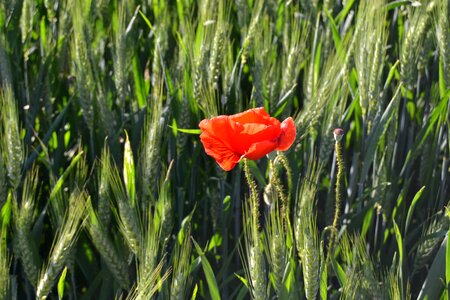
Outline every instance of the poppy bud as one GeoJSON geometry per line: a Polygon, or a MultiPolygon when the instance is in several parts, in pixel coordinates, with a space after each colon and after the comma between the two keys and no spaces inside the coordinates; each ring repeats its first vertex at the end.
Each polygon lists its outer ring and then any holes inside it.
{"type": "Polygon", "coordinates": [[[340,128],[335,128],[333,132],[334,138],[336,142],[340,142],[341,141],[344,134],[344,130],[340,128]]]}

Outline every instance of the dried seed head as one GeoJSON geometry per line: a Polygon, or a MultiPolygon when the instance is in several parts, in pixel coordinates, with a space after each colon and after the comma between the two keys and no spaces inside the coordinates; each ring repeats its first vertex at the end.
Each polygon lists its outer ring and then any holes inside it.
{"type": "Polygon", "coordinates": [[[340,128],[335,128],[333,132],[334,138],[336,142],[340,142],[344,134],[344,130],[340,128]]]}

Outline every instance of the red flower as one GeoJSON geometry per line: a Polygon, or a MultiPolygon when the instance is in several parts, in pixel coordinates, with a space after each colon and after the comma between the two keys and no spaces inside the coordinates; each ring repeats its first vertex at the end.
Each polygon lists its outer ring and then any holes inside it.
{"type": "Polygon", "coordinates": [[[271,117],[262,107],[248,110],[231,116],[222,115],[209,119],[205,119],[200,122],[199,126],[202,131],[200,138],[204,146],[206,153],[215,159],[222,169],[229,171],[243,158],[247,158],[252,160],[256,160],[275,150],[283,151],[288,150],[294,141],[296,136],[296,128],[293,119],[289,117],[281,123],[275,118],[271,117]]]}

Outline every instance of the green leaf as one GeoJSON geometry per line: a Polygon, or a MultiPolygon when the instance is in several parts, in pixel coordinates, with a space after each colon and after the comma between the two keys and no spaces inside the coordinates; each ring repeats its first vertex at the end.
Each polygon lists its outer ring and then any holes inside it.
{"type": "Polygon", "coordinates": [[[201,129],[188,129],[178,128],[175,126],[167,125],[174,130],[176,130],[178,132],[186,133],[191,134],[195,134],[197,135],[202,133],[201,129]]]}
{"type": "Polygon", "coordinates": [[[365,148],[365,155],[362,169],[360,179],[360,185],[364,187],[364,181],[369,171],[371,165],[374,159],[375,154],[380,138],[386,130],[386,129],[392,118],[393,113],[397,107],[399,102],[396,100],[398,96],[401,89],[401,84],[400,84],[392,98],[391,102],[389,104],[386,108],[380,120],[376,125],[372,131],[368,138],[367,145],[365,148]]]}
{"type": "Polygon", "coordinates": [[[225,196],[225,197],[223,201],[223,212],[228,212],[231,206],[231,197],[232,196],[229,195],[225,196]]]}
{"type": "Polygon", "coordinates": [[[372,223],[373,213],[374,209],[372,208],[369,208],[364,216],[362,228],[361,232],[361,236],[363,239],[366,235],[372,223]]]}
{"type": "Polygon", "coordinates": [[[397,224],[396,223],[394,219],[393,221],[393,225],[396,239],[398,247],[399,253],[399,265],[402,266],[403,262],[403,243],[402,236],[397,224]]]}
{"type": "Polygon", "coordinates": [[[11,219],[12,207],[12,196],[13,198],[11,191],[10,191],[7,196],[7,200],[3,205],[1,208],[1,220],[0,220],[2,224],[1,238],[6,241],[6,237],[11,219]]]}
{"type": "Polygon", "coordinates": [[[398,226],[395,221],[395,219],[393,219],[393,225],[396,239],[398,247],[399,253],[399,262],[398,266],[399,270],[399,281],[401,286],[400,288],[400,292],[403,296],[403,252],[404,254],[403,239],[401,233],[398,226]]]}
{"type": "Polygon", "coordinates": [[[59,279],[57,286],[58,293],[58,297],[59,299],[63,299],[64,293],[65,284],[65,280],[67,272],[67,265],[63,270],[59,279]]]}
{"type": "Polygon", "coordinates": [[[341,53],[342,47],[341,36],[340,38],[339,32],[337,28],[337,26],[333,18],[329,12],[327,12],[327,14],[329,21],[330,26],[332,31],[332,35],[335,46],[336,49],[338,53],[341,53]]]}
{"type": "Polygon", "coordinates": [[[439,123],[441,123],[443,119],[447,117],[447,108],[450,97],[444,97],[433,110],[428,118],[427,123],[420,131],[414,143],[414,144],[408,152],[400,174],[403,174],[411,159],[412,159],[421,152],[417,150],[419,150],[425,142],[427,138],[431,133],[435,132],[438,127],[439,129],[439,123]]]}
{"type": "Polygon", "coordinates": [[[336,22],[337,24],[341,24],[344,20],[348,13],[351,9],[355,1],[356,0],[349,0],[351,1],[346,1],[345,6],[338,14],[336,18],[336,22]]]}
{"type": "Polygon", "coordinates": [[[208,286],[211,297],[214,300],[219,300],[221,299],[220,295],[219,290],[215,276],[211,266],[205,255],[203,251],[193,238],[192,240],[197,252],[201,259],[201,263],[204,271],[208,286]]]}
{"type": "Polygon", "coordinates": [[[398,72],[397,68],[401,61],[397,60],[392,67],[391,67],[389,72],[383,89],[386,90],[387,90],[390,85],[392,80],[397,72],[398,72]]]}
{"type": "Polygon", "coordinates": [[[38,139],[39,143],[40,142],[39,146],[34,149],[29,156],[26,161],[24,167],[24,169],[29,169],[35,160],[35,159],[39,157],[41,151],[42,151],[46,152],[45,145],[51,138],[53,134],[53,132],[57,131],[60,127],[62,122],[66,116],[67,112],[68,112],[71,105],[72,100],[70,98],[69,100],[65,106],[60,112],[53,122],[51,124],[45,134],[42,140],[42,141],[38,139]]]}
{"type": "Polygon", "coordinates": [[[135,94],[137,98],[138,106],[141,109],[145,107],[147,105],[146,98],[148,91],[146,91],[145,84],[139,64],[138,56],[134,54],[132,62],[132,70],[135,88],[135,94]]]}
{"type": "Polygon", "coordinates": [[[323,243],[321,243],[320,247],[320,251],[321,265],[320,270],[321,268],[320,281],[320,285],[319,289],[320,297],[321,300],[327,300],[328,291],[328,272],[327,270],[328,264],[325,263],[324,255],[323,250],[323,243]]]}
{"type": "Polygon", "coordinates": [[[208,246],[208,251],[210,251],[215,248],[219,248],[222,244],[223,238],[221,234],[216,232],[211,238],[211,240],[208,246]]]}
{"type": "Polygon", "coordinates": [[[236,273],[233,274],[248,288],[249,287],[247,279],[246,279],[238,274],[236,273]]]}
{"type": "Polygon", "coordinates": [[[78,162],[82,157],[84,153],[82,152],[84,151],[80,151],[72,160],[69,166],[65,169],[63,173],[58,180],[52,190],[49,197],[50,201],[55,198],[57,194],[61,189],[63,185],[73,169],[74,169],[78,162]]]}
{"type": "Polygon", "coordinates": [[[129,139],[128,134],[125,130],[126,138],[124,148],[124,156],[123,171],[124,181],[127,193],[132,206],[135,207],[135,196],[136,192],[135,187],[135,169],[133,155],[129,139]]]}
{"type": "Polygon", "coordinates": [[[447,267],[448,261],[446,261],[447,256],[447,252],[448,236],[443,240],[443,241],[439,250],[435,257],[431,266],[429,270],[428,269],[428,274],[424,282],[417,299],[419,300],[426,299],[440,299],[440,297],[444,288],[444,283],[446,279],[444,276],[446,276],[447,271],[445,268],[447,267]]]}
{"type": "Polygon", "coordinates": [[[418,1],[404,0],[396,0],[398,1],[393,1],[385,5],[387,10],[391,10],[401,6],[404,5],[416,3],[418,1]]]}
{"type": "Polygon", "coordinates": [[[450,288],[450,239],[448,239],[448,236],[450,232],[450,228],[447,233],[446,253],[446,264],[445,262],[446,267],[445,271],[446,279],[446,286],[447,294],[450,290],[449,290],[450,288]]]}
{"type": "Polygon", "coordinates": [[[246,299],[245,297],[247,296],[248,292],[248,288],[246,287],[242,287],[239,291],[238,295],[236,296],[236,300],[241,300],[246,299]]]}
{"type": "Polygon", "coordinates": [[[333,268],[341,286],[344,286],[346,281],[346,276],[345,272],[340,264],[337,262],[332,253],[330,253],[331,257],[331,261],[333,268]]]}
{"type": "Polygon", "coordinates": [[[442,55],[440,55],[439,68],[439,84],[440,98],[442,99],[445,97],[446,93],[446,84],[444,68],[443,62],[442,55]]]}
{"type": "Polygon", "coordinates": [[[152,32],[154,29],[154,28],[151,23],[150,21],[140,9],[139,12],[139,13],[147,25],[150,29],[152,32]]]}
{"type": "Polygon", "coordinates": [[[416,194],[414,197],[408,210],[407,217],[405,225],[404,235],[406,236],[407,231],[411,221],[412,215],[414,211],[414,209],[418,201],[421,197],[425,188],[425,186],[423,186],[416,194]]]}
{"type": "Polygon", "coordinates": [[[191,300],[195,300],[197,296],[198,289],[198,285],[196,283],[191,297],[191,300]]]}

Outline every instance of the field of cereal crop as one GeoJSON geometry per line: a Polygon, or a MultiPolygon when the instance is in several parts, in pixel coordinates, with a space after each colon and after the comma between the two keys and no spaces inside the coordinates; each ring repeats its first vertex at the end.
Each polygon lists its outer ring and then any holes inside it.
{"type": "Polygon", "coordinates": [[[215,299],[448,299],[450,286],[450,163],[450,17],[448,0],[289,0],[125,0],[0,0],[0,299],[215,299]]]}

